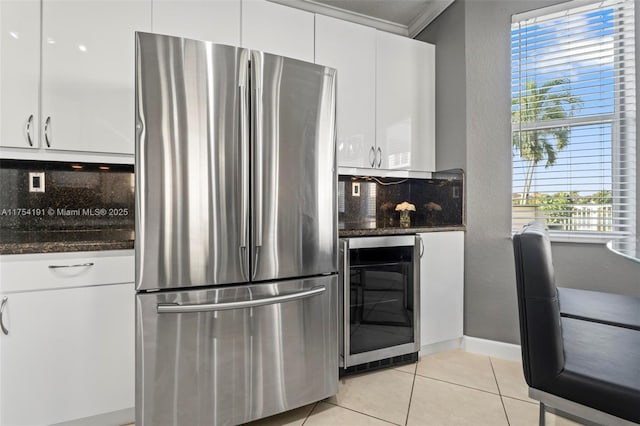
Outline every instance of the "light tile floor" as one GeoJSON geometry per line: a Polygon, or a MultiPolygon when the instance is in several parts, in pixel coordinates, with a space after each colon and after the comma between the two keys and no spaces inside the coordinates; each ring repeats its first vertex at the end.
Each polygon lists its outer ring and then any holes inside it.
{"type": "MultiPolygon", "coordinates": [[[[450,425],[533,426],[538,425],[538,403],[527,396],[527,386],[524,379],[520,362],[510,361],[456,350],[422,357],[416,364],[341,378],[337,395],[326,400],[271,417],[247,424],[251,426],[302,425],[318,426],[401,425],[431,425],[446,426],[450,425]]],[[[546,421],[548,426],[561,426],[578,425],[575,422],[547,413],[546,421]]]]}

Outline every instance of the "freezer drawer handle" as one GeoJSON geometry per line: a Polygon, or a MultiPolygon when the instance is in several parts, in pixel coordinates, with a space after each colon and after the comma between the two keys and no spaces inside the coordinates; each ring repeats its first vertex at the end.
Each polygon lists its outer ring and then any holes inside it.
{"type": "Polygon", "coordinates": [[[6,304],[8,301],[8,297],[4,296],[0,305],[0,327],[2,331],[5,335],[9,335],[9,331],[4,324],[4,320],[3,316],[6,304]]]}
{"type": "Polygon", "coordinates": [[[311,297],[325,292],[326,288],[323,284],[304,291],[261,299],[232,302],[205,304],[182,305],[176,304],[158,304],[157,309],[157,313],[187,313],[202,312],[217,311],[248,308],[280,303],[311,297]]]}
{"type": "Polygon", "coordinates": [[[94,263],[93,262],[90,262],[81,264],[65,265],[49,265],[48,268],[53,269],[66,268],[85,267],[89,267],[94,265],[94,263]]]}

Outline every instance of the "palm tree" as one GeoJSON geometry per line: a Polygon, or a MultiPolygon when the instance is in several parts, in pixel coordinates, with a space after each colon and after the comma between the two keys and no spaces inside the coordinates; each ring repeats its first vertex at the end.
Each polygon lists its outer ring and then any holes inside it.
{"type": "MultiPolygon", "coordinates": [[[[526,81],[524,94],[512,100],[513,109],[512,116],[513,124],[528,123],[536,123],[553,120],[561,120],[571,117],[582,101],[570,93],[568,78],[550,80],[539,87],[535,81],[526,81]]],[[[531,185],[536,165],[546,157],[545,169],[555,163],[558,152],[567,146],[570,129],[567,125],[546,128],[542,127],[534,130],[522,130],[513,133],[513,147],[519,151],[520,157],[527,162],[524,185],[522,195],[521,204],[527,204],[530,194],[531,185]]]]}

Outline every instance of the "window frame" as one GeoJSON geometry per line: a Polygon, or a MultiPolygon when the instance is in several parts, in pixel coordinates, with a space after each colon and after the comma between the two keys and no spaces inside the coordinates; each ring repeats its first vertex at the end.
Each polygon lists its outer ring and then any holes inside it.
{"type": "MultiPolygon", "coordinates": [[[[517,80],[518,87],[522,88],[523,81],[521,69],[513,69],[522,64],[523,56],[515,57],[511,51],[511,100],[510,105],[511,125],[511,205],[511,224],[512,234],[518,231],[514,228],[515,214],[515,168],[517,155],[523,160],[521,153],[516,154],[513,142],[516,133],[557,128],[566,128],[573,129],[581,126],[611,124],[611,207],[613,214],[612,231],[550,230],[549,234],[552,241],[563,242],[596,243],[600,244],[615,239],[623,239],[635,236],[637,232],[638,209],[636,194],[636,166],[637,160],[635,134],[635,122],[637,106],[636,94],[635,43],[633,45],[633,54],[630,60],[623,57],[629,53],[622,44],[620,37],[614,34],[613,55],[613,73],[615,78],[633,71],[633,83],[630,88],[614,90],[613,112],[599,113],[562,119],[529,121],[515,121],[513,115],[513,100],[516,99],[512,83],[517,80]],[[623,107],[629,104],[633,97],[632,120],[628,121],[620,119],[623,107]],[[628,230],[623,232],[616,228],[618,219],[627,220],[628,230]],[[621,136],[621,128],[632,128],[631,132],[625,132],[625,137],[621,136]],[[633,161],[633,166],[627,170],[623,164],[633,161]],[[620,196],[624,191],[629,191],[630,195],[620,196]],[[616,172],[620,169],[625,169],[624,173],[616,172]],[[634,206],[629,205],[631,200],[635,201],[634,206]]],[[[519,14],[512,15],[510,44],[512,50],[515,37],[513,31],[514,27],[528,20],[569,11],[585,5],[602,3],[602,1],[591,1],[574,0],[567,2],[519,14]]],[[[613,14],[620,14],[626,0],[617,3],[602,6],[596,10],[619,7],[613,14]]],[[[638,40],[634,28],[633,39],[638,40]]],[[[567,191],[572,186],[567,183],[567,191]]],[[[623,18],[616,16],[616,21],[623,18]]],[[[616,26],[627,26],[623,23],[616,26]]],[[[635,25],[635,17],[631,20],[635,25]]],[[[536,69],[546,68],[542,66],[536,69]]]]}

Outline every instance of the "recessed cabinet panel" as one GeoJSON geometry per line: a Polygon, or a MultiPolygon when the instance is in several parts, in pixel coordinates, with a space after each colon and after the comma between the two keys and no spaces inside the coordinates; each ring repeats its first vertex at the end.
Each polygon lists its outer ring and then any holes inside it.
{"type": "Polygon", "coordinates": [[[242,0],[242,47],[258,50],[278,55],[285,56],[314,63],[314,14],[263,0],[242,0]]]}
{"type": "Polygon", "coordinates": [[[134,407],[134,292],[133,283],[127,284],[8,294],[2,321],[10,334],[0,333],[0,361],[2,374],[0,392],[0,425],[38,425],[51,424],[134,407]]]}
{"type": "Polygon", "coordinates": [[[1,0],[0,5],[0,73],[0,146],[6,147],[33,148],[38,148],[38,132],[39,124],[38,107],[40,60],[40,3],[36,1],[14,0],[7,1],[1,0]]]}
{"type": "Polygon", "coordinates": [[[376,142],[381,154],[381,169],[403,169],[425,171],[435,171],[435,46],[422,42],[380,31],[377,31],[376,102],[376,142]]]}
{"type": "Polygon", "coordinates": [[[51,149],[134,154],[134,30],[151,31],[151,1],[109,1],[105,0],[87,1],[66,1],[44,0],[42,15],[42,144],[51,149]]]}
{"type": "Polygon", "coordinates": [[[337,146],[338,166],[346,167],[371,168],[374,161],[375,151],[375,82],[376,29],[316,14],[316,63],[332,67],[337,69],[337,146]]]}
{"type": "Polygon", "coordinates": [[[241,0],[153,0],[153,32],[162,34],[195,39],[236,46],[240,45],[241,0]]]}

